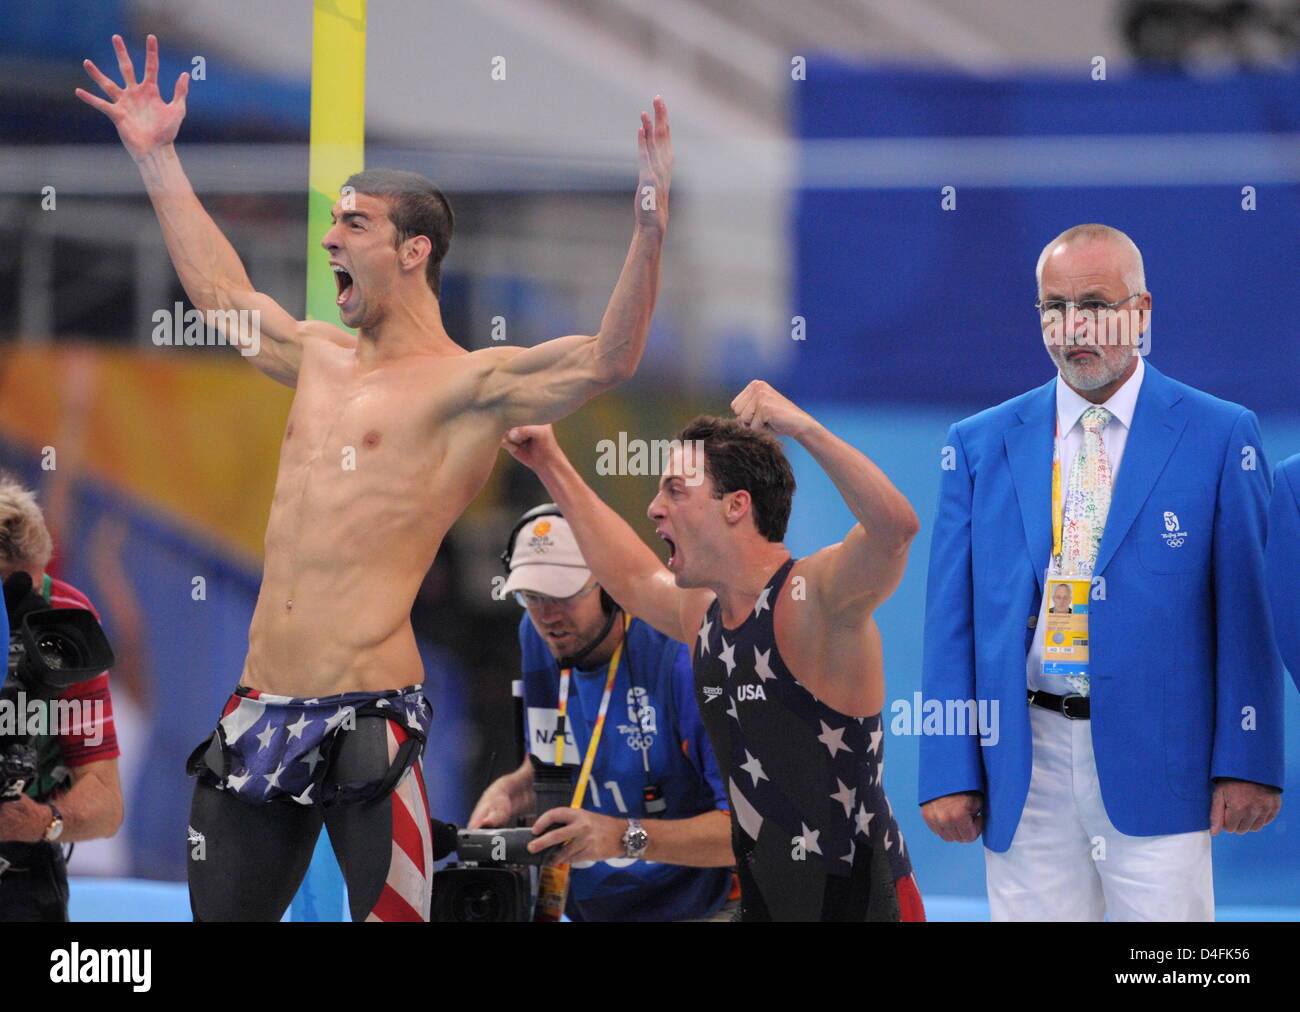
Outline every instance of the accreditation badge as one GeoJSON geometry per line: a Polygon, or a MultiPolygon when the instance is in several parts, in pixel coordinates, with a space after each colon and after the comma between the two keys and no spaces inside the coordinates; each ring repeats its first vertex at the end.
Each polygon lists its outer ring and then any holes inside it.
{"type": "Polygon", "coordinates": [[[1089,672],[1089,644],[1088,617],[1091,582],[1089,578],[1067,577],[1048,571],[1045,581],[1047,601],[1042,659],[1042,671],[1044,675],[1087,678],[1089,672]]]}

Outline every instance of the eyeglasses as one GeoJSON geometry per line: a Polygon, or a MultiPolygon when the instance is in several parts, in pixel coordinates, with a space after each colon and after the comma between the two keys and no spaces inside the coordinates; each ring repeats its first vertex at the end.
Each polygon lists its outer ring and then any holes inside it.
{"type": "Polygon", "coordinates": [[[1134,298],[1139,297],[1142,293],[1134,293],[1123,299],[1112,303],[1099,299],[1088,299],[1077,302],[1058,300],[1038,300],[1034,304],[1042,317],[1052,313],[1059,313],[1063,317],[1070,307],[1080,311],[1095,313],[1108,310],[1113,310],[1134,298]]]}
{"type": "Polygon", "coordinates": [[[587,596],[599,587],[599,583],[592,583],[591,585],[568,597],[558,598],[526,591],[516,591],[512,594],[521,607],[540,607],[549,603],[567,607],[587,596]]]}

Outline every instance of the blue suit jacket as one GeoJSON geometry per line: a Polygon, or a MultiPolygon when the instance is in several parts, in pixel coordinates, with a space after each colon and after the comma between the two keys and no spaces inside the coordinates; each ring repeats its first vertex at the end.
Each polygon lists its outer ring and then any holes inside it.
{"type": "MultiPolygon", "coordinates": [[[[1263,547],[1270,482],[1255,414],[1166,377],[1147,363],[1095,567],[1090,616],[1092,737],[1106,814],[1120,832],[1137,837],[1208,829],[1213,777],[1232,777],[1280,786],[1283,778],[1282,669],[1270,631],[1263,579],[1263,547]]],[[[1026,699],[1026,658],[1039,608],[1044,567],[1051,551],[1050,480],[1056,400],[1054,380],[951,427],[930,551],[922,687],[927,700],[986,700],[998,707],[999,737],[988,747],[972,734],[925,735],[920,742],[920,801],[971,789],[986,794],[984,844],[995,852],[1009,849],[1031,782],[1032,743],[1026,699]]]]}
{"type": "Polygon", "coordinates": [[[1282,462],[1277,468],[1270,511],[1266,555],[1267,584],[1276,639],[1283,660],[1296,683],[1300,688],[1300,453],[1282,462]]]}

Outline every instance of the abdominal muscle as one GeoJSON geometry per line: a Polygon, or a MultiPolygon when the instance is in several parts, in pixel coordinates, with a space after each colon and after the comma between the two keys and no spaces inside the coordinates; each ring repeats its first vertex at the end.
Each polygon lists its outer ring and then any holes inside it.
{"type": "Polygon", "coordinates": [[[249,632],[249,648],[240,683],[267,692],[299,698],[315,698],[356,691],[379,691],[421,684],[425,678],[409,616],[419,579],[406,579],[386,569],[377,579],[374,565],[337,565],[327,578],[316,579],[300,572],[291,597],[282,581],[264,581],[249,632]]]}
{"type": "MultiPolygon", "coordinates": [[[[287,434],[267,530],[263,581],[249,632],[249,648],[240,683],[267,692],[301,698],[317,698],[344,692],[396,689],[423,683],[423,670],[410,620],[411,606],[447,530],[485,483],[494,463],[499,435],[491,432],[422,433],[388,418],[377,446],[372,450],[348,431],[347,420],[298,435],[309,437],[292,444],[287,434]],[[355,469],[342,470],[337,444],[356,446],[355,469]]],[[[367,417],[362,428],[375,424],[367,417]]]]}

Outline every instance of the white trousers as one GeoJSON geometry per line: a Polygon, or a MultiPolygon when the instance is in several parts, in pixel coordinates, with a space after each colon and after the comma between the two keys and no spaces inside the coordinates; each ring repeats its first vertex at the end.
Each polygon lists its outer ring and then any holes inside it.
{"type": "Polygon", "coordinates": [[[992,921],[1113,921],[1212,921],[1214,917],[1211,841],[1208,830],[1159,836],[1127,836],[1115,829],[1105,812],[1095,765],[1090,720],[1074,720],[1030,704],[1033,745],[1032,777],[1025,806],[1009,851],[997,853],[985,848],[987,887],[992,921]]]}

